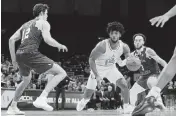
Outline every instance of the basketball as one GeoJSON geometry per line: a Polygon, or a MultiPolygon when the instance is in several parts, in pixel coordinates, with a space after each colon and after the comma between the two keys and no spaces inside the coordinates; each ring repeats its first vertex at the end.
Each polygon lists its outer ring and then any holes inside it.
{"type": "Polygon", "coordinates": [[[134,56],[131,56],[127,58],[126,65],[128,69],[128,70],[132,71],[136,71],[141,67],[141,63],[140,59],[134,56]]]}
{"type": "Polygon", "coordinates": [[[153,75],[149,77],[147,81],[147,85],[149,88],[150,89],[157,84],[158,78],[157,80],[157,75],[153,75]]]}

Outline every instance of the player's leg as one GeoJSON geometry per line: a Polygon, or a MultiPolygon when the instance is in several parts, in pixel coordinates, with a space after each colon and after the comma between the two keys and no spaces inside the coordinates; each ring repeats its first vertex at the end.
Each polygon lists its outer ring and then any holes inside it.
{"type": "Polygon", "coordinates": [[[20,62],[18,62],[18,63],[20,74],[23,78],[22,82],[20,83],[16,89],[14,97],[12,102],[7,111],[7,114],[10,115],[23,115],[26,113],[21,111],[17,108],[17,103],[19,100],[26,87],[27,87],[31,80],[32,74],[31,76],[30,69],[22,63],[20,62]]]}
{"type": "Polygon", "coordinates": [[[49,93],[54,87],[58,85],[59,82],[63,80],[66,76],[67,75],[65,71],[57,64],[53,63],[55,62],[53,61],[39,52],[38,51],[34,51],[34,52],[29,53],[25,55],[26,60],[25,65],[26,65],[35,71],[41,74],[43,73],[48,75],[46,75],[49,80],[45,88],[41,94],[33,103],[34,106],[40,108],[41,108],[48,111],[52,111],[53,109],[54,108],[47,104],[47,97],[49,93]],[[48,78],[52,78],[51,80],[48,78]]]}
{"type": "Polygon", "coordinates": [[[79,111],[83,110],[85,106],[88,102],[93,94],[96,88],[97,84],[97,82],[94,75],[91,73],[88,79],[87,85],[82,99],[80,99],[82,100],[78,102],[77,107],[76,106],[77,111],[79,111]]]}
{"type": "Polygon", "coordinates": [[[130,90],[130,101],[131,105],[135,106],[137,99],[138,94],[146,90],[142,87],[136,82],[135,83],[130,90]]]}
{"type": "Polygon", "coordinates": [[[171,59],[166,67],[164,68],[159,76],[158,82],[156,86],[154,87],[152,87],[151,91],[149,93],[146,97],[135,109],[133,113],[133,116],[137,115],[138,114],[145,114],[152,111],[154,110],[148,110],[146,109],[153,108],[157,105],[157,107],[162,107],[162,105],[158,102],[157,101],[157,100],[160,96],[160,92],[168,82],[172,80],[172,79],[176,73],[176,49],[175,47],[174,53],[171,59]]]}
{"type": "Polygon", "coordinates": [[[174,52],[174,53],[168,64],[162,71],[158,78],[158,81],[156,86],[152,88],[148,95],[147,96],[147,97],[152,96],[158,97],[157,96],[157,94],[160,94],[160,92],[166,85],[166,84],[172,80],[176,73],[176,46],[174,52]]]}
{"type": "Polygon", "coordinates": [[[108,73],[106,77],[107,77],[107,78],[110,82],[115,84],[115,86],[117,82],[117,86],[121,89],[122,96],[123,98],[124,108],[124,113],[130,113],[134,110],[133,109],[131,105],[129,105],[130,96],[129,95],[129,89],[126,81],[122,74],[120,73],[116,67],[114,69],[113,67],[109,73],[108,73]]]}
{"type": "MultiPolygon", "coordinates": [[[[47,99],[49,92],[63,80],[67,75],[65,71],[58,65],[54,63],[53,63],[52,67],[44,73],[47,73],[47,78],[52,78],[47,84],[45,88],[41,94],[33,103],[34,106],[40,108],[42,108],[47,111],[52,111],[53,109],[53,107],[49,106],[46,101],[47,101],[47,99]],[[53,75],[48,75],[48,74],[52,74],[53,75]]],[[[47,64],[46,66],[48,66],[47,64]]]]}

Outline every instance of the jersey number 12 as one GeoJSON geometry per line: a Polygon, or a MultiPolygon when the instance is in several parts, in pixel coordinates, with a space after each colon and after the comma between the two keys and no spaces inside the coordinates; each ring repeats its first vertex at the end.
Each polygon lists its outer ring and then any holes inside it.
{"type": "Polygon", "coordinates": [[[30,28],[29,28],[25,30],[23,32],[22,42],[29,37],[30,28]]]}

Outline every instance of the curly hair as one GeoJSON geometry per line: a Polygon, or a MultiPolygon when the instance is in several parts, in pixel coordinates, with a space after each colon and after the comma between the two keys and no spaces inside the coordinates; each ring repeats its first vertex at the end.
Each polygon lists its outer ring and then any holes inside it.
{"type": "Polygon", "coordinates": [[[133,41],[134,41],[136,36],[140,36],[143,37],[144,42],[146,42],[146,36],[145,35],[141,33],[136,33],[138,34],[133,35],[133,41]]]}
{"type": "Polygon", "coordinates": [[[124,28],[124,26],[119,22],[113,21],[115,22],[112,22],[108,23],[107,28],[108,29],[106,29],[108,34],[112,31],[118,31],[122,34],[120,35],[123,35],[125,31],[124,28]]]}
{"type": "Polygon", "coordinates": [[[44,11],[49,10],[49,6],[46,4],[38,3],[40,4],[36,4],[33,8],[33,16],[35,17],[40,16],[38,15],[42,12],[46,12],[44,11]]]}

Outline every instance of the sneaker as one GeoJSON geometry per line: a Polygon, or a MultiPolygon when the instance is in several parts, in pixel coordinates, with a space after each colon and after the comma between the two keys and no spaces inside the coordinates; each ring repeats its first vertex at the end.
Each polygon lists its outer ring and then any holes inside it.
{"type": "Polygon", "coordinates": [[[8,110],[7,111],[7,115],[25,115],[25,112],[20,111],[17,107],[18,106],[9,106],[8,110]]]}
{"type": "Polygon", "coordinates": [[[131,114],[133,112],[134,108],[135,107],[129,104],[125,104],[124,107],[123,111],[125,111],[122,113],[127,114],[131,114]]]}
{"type": "Polygon", "coordinates": [[[87,103],[88,103],[89,99],[87,100],[86,101],[83,97],[83,99],[80,99],[82,100],[78,102],[76,109],[78,111],[82,111],[87,103]]]}
{"type": "Polygon", "coordinates": [[[165,111],[166,109],[166,107],[165,107],[161,98],[161,96],[157,97],[157,98],[155,103],[154,103],[156,107],[157,108],[161,110],[161,111],[165,111]]]}
{"type": "Polygon", "coordinates": [[[33,103],[34,106],[38,108],[41,108],[47,111],[53,111],[53,107],[51,107],[51,106],[47,104],[47,98],[45,97],[38,97],[33,103]]]}
{"type": "Polygon", "coordinates": [[[142,115],[146,115],[145,114],[153,111],[153,109],[154,111],[156,107],[155,104],[156,100],[154,96],[151,96],[146,98],[137,106],[136,106],[132,114],[132,116],[142,115]]]}

